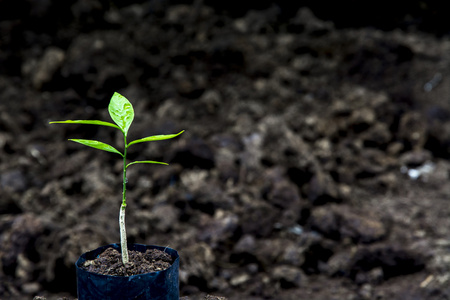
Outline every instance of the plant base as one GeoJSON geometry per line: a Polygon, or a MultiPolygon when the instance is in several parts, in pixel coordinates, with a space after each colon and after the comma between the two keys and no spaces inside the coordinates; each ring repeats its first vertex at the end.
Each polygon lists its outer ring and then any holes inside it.
{"type": "Polygon", "coordinates": [[[117,276],[103,275],[89,272],[81,267],[86,260],[93,260],[106,249],[112,247],[120,250],[120,244],[110,244],[85,253],[78,259],[76,263],[78,300],[94,300],[98,299],[107,300],[143,299],[162,300],[179,300],[179,282],[178,278],[179,266],[179,256],[177,251],[173,249],[164,247],[149,245],[135,244],[129,245],[129,250],[144,252],[148,249],[157,249],[166,252],[171,255],[174,261],[170,267],[166,270],[149,273],[130,276],[117,276]]]}

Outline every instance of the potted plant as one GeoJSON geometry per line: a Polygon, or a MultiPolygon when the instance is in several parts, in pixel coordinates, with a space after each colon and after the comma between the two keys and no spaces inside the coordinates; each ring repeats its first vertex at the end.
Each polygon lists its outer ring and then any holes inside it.
{"type": "Polygon", "coordinates": [[[74,139],[69,140],[97,149],[114,153],[120,155],[123,160],[123,180],[122,201],[119,214],[120,244],[110,244],[82,254],[76,263],[77,277],[78,300],[95,299],[165,299],[169,300],[179,299],[178,280],[179,256],[176,250],[165,247],[137,244],[128,245],[126,231],[125,222],[127,171],[128,167],[134,164],[167,164],[163,162],[153,161],[139,161],[127,162],[127,152],[129,147],[138,143],[170,139],[179,135],[185,131],[175,134],[151,136],[127,142],[128,132],[134,118],[134,112],[132,104],[123,96],[116,92],[111,98],[108,108],[109,113],[114,123],[96,120],[71,120],[50,122],[50,124],[58,123],[69,124],[84,124],[106,126],[115,128],[121,131],[123,135],[124,144],[122,153],[111,145],[96,140],[74,139]]]}

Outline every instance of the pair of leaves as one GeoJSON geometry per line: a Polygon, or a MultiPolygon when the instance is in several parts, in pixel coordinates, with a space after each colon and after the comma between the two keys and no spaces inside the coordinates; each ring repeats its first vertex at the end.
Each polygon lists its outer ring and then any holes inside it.
{"type": "MultiPolygon", "coordinates": [[[[57,123],[70,124],[82,124],[106,126],[112,127],[121,130],[125,138],[125,142],[130,127],[134,119],[134,110],[132,104],[123,96],[119,93],[115,92],[110,101],[108,109],[110,115],[115,124],[108,122],[96,120],[77,120],[55,121],[49,123],[52,124],[57,123]]],[[[68,139],[71,141],[79,143],[89,147],[95,148],[101,150],[119,154],[123,157],[125,155],[110,145],[96,140],[74,139],[68,139]]],[[[164,140],[173,138],[184,132],[184,130],[176,134],[150,136],[145,138],[139,139],[126,144],[124,148],[128,148],[130,145],[144,142],[164,140]]],[[[152,161],[136,161],[128,164],[126,167],[133,164],[140,163],[168,164],[162,162],[152,161]]]]}

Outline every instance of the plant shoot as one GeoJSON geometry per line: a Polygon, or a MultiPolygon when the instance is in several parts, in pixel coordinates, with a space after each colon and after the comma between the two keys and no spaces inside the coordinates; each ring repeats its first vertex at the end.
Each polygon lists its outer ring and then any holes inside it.
{"type": "Polygon", "coordinates": [[[145,142],[165,140],[173,138],[183,133],[184,130],[176,134],[160,135],[151,136],[139,139],[129,142],[127,140],[128,132],[134,118],[134,110],[132,104],[123,96],[115,91],[110,101],[108,108],[109,113],[114,123],[96,120],[77,120],[55,121],[49,123],[52,124],[56,123],[69,124],[82,124],[106,126],[112,127],[118,129],[122,132],[124,143],[123,152],[121,152],[109,144],[94,140],[78,139],[68,139],[71,141],[79,143],[93,148],[118,154],[123,158],[123,179],[122,202],[120,209],[119,216],[120,236],[122,260],[124,265],[128,263],[128,252],[126,231],[125,222],[126,196],[126,189],[127,179],[126,174],[128,166],[135,164],[160,164],[167,165],[167,163],[147,160],[141,161],[135,161],[127,163],[127,152],[129,147],[134,144],[145,142]]]}

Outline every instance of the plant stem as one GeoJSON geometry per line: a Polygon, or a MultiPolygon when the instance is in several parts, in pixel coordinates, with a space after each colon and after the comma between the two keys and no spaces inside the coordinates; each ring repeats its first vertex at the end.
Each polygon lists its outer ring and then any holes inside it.
{"type": "Polygon", "coordinates": [[[124,143],[123,166],[123,197],[119,215],[120,238],[121,246],[122,262],[124,265],[128,263],[129,259],[128,256],[127,239],[125,223],[126,196],[126,185],[127,181],[126,174],[126,162],[127,146],[126,137],[124,134],[124,143]]]}

